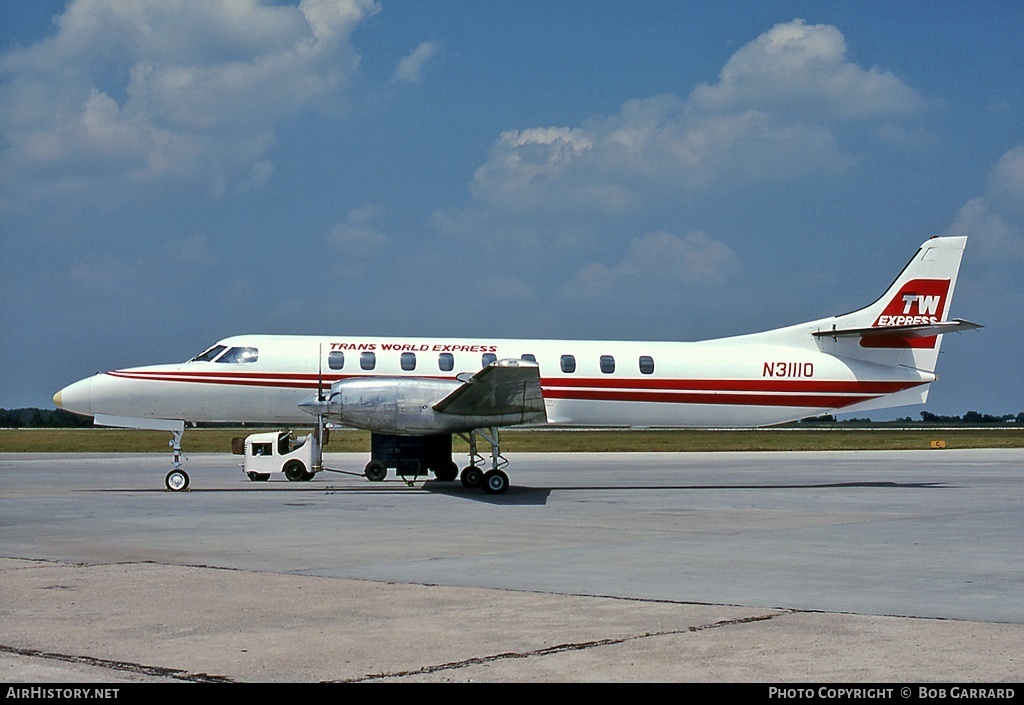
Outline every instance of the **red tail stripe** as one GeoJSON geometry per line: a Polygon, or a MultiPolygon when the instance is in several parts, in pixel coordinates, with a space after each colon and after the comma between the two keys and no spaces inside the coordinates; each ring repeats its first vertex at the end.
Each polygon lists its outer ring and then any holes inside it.
{"type": "Polygon", "coordinates": [[[599,378],[544,378],[541,383],[545,388],[562,387],[576,389],[632,389],[689,391],[780,392],[886,394],[897,392],[924,383],[919,381],[866,381],[763,379],[651,379],[635,378],[631,379],[599,378]]]}
{"type": "Polygon", "coordinates": [[[596,401],[615,401],[734,405],[773,406],[819,408],[839,408],[873,399],[880,395],[856,395],[844,396],[789,394],[761,394],[661,392],[588,390],[570,390],[556,389],[544,392],[544,398],[596,401]]]}

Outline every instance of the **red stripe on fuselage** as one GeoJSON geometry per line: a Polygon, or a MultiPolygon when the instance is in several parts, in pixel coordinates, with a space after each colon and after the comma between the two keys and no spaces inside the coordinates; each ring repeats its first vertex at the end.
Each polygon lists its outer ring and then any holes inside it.
{"type": "Polygon", "coordinates": [[[550,388],[593,389],[633,389],[679,391],[765,392],[778,393],[790,392],[807,393],[859,394],[881,395],[893,393],[922,384],[924,381],[858,381],[786,379],[695,379],[595,378],[547,378],[542,380],[542,386],[550,388]]]}
{"type": "MultiPolygon", "coordinates": [[[[592,401],[618,401],[667,403],[840,408],[921,385],[925,381],[857,381],[734,379],[682,379],[542,378],[541,382],[544,398],[592,401]]],[[[316,374],[294,373],[156,371],[117,370],[106,374],[119,378],[155,381],[305,390],[315,390],[321,385],[328,386],[339,380],[369,375],[332,375],[321,378],[316,374]]],[[[416,375],[392,375],[413,379],[416,375]]],[[[421,377],[433,379],[453,379],[449,377],[421,377]]]]}

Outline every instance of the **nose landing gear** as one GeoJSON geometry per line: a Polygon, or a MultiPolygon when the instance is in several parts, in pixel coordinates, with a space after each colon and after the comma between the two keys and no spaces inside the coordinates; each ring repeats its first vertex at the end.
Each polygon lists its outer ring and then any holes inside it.
{"type": "Polygon", "coordinates": [[[182,448],[181,443],[184,430],[184,422],[181,422],[181,426],[171,430],[172,435],[172,439],[169,444],[173,451],[172,470],[165,476],[165,486],[167,490],[176,492],[188,490],[189,484],[189,476],[182,468],[181,456],[182,448]]]}

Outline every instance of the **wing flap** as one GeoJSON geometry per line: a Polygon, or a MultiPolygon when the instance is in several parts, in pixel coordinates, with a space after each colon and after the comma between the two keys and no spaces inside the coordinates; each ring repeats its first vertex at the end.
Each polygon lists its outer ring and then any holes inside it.
{"type": "Polygon", "coordinates": [[[540,385],[539,367],[536,363],[515,359],[505,359],[492,363],[464,381],[463,385],[432,406],[436,412],[465,416],[521,416],[522,422],[546,420],[546,412],[540,385]]]}

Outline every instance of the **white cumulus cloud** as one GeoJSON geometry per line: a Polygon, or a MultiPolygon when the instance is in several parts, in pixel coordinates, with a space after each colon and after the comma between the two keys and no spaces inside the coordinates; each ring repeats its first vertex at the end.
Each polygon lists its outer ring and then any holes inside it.
{"type": "Polygon", "coordinates": [[[56,33],[31,46],[12,50],[0,58],[0,168],[0,205],[9,206],[19,199],[45,196],[86,196],[114,202],[139,196],[139,189],[184,188],[216,196],[227,189],[257,186],[273,171],[266,155],[275,142],[274,124],[286,115],[315,105],[330,105],[359,64],[347,38],[360,21],[378,9],[372,0],[303,0],[296,6],[276,6],[253,0],[213,0],[197,3],[180,0],[74,0],[56,20],[56,33]]]}
{"type": "Polygon", "coordinates": [[[945,235],[967,235],[971,241],[971,249],[984,259],[996,262],[1017,262],[1024,257],[1024,146],[1016,146],[1002,155],[989,175],[988,188],[985,194],[973,198],[959,208],[945,235]]]}
{"type": "Polygon", "coordinates": [[[856,161],[841,145],[838,127],[858,120],[879,134],[886,134],[881,122],[919,112],[925,104],[919,93],[888,71],[862,67],[848,58],[846,42],[837,27],[807,24],[800,19],[775,26],[737,51],[723,67],[717,83],[697,86],[686,98],[664,95],[627,101],[615,115],[592,118],[577,126],[533,127],[502,133],[491,149],[487,161],[476,170],[470,190],[479,208],[504,214],[591,210],[600,213],[622,211],[674,194],[695,192],[713,185],[752,183],[839,172],[856,161]]]}
{"type": "Polygon", "coordinates": [[[429,62],[439,55],[441,47],[437,42],[422,42],[408,55],[399,61],[395,69],[394,80],[399,82],[412,83],[419,83],[422,78],[422,73],[429,62]]]}
{"type": "Polygon", "coordinates": [[[610,266],[599,263],[591,263],[578,272],[563,289],[562,295],[569,300],[605,300],[609,297],[633,303],[645,303],[655,300],[672,300],[685,293],[720,288],[736,281],[742,270],[740,260],[732,249],[724,243],[710,238],[703,232],[693,231],[681,237],[667,231],[655,231],[632,240],[624,259],[610,266]]]}
{"type": "Polygon", "coordinates": [[[718,84],[697,86],[691,96],[694,105],[706,110],[718,111],[744,109],[753,107],[794,114],[816,113],[839,118],[860,118],[911,113],[923,108],[924,102],[918,93],[890,72],[874,68],[866,69],[849,60],[844,36],[836,27],[828,25],[809,25],[798,19],[774,27],[743,47],[730,58],[720,73],[718,84]]]}

